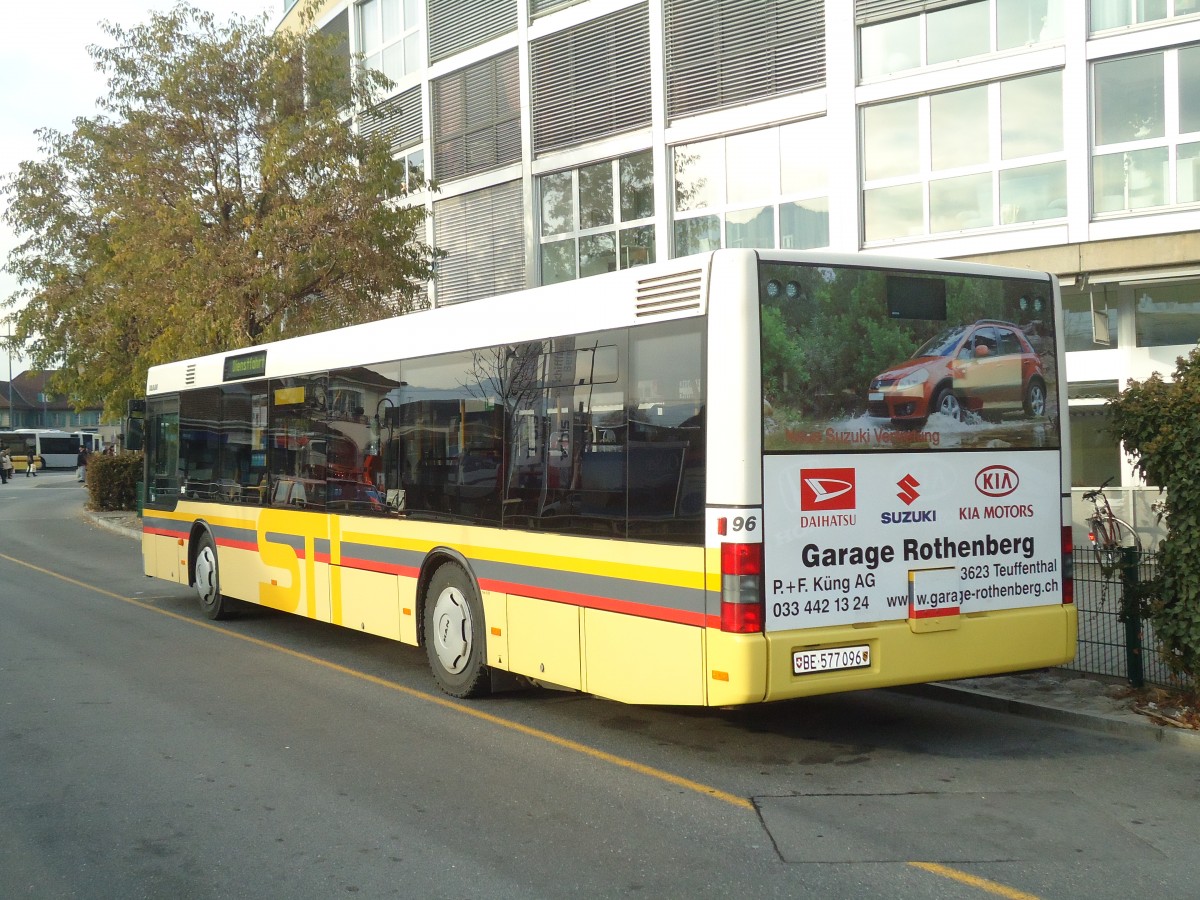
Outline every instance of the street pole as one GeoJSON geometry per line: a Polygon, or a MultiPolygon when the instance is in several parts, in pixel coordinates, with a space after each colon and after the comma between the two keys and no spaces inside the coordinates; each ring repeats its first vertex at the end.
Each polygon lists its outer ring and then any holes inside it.
{"type": "Polygon", "coordinates": [[[8,400],[9,412],[8,427],[10,430],[14,428],[13,413],[12,386],[12,326],[11,321],[8,324],[8,339],[6,343],[6,351],[8,358],[8,400]]]}

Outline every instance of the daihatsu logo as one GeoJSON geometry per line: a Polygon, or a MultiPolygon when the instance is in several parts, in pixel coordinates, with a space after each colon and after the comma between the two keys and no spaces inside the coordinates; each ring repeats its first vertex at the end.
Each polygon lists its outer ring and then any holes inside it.
{"type": "Polygon", "coordinates": [[[823,510],[851,510],[855,508],[855,470],[851,468],[824,468],[820,469],[801,469],[801,509],[806,511],[823,510]]]}
{"type": "Polygon", "coordinates": [[[1019,485],[1019,476],[1012,468],[1002,465],[993,465],[980,470],[975,477],[975,486],[980,493],[990,497],[1002,497],[1013,493],[1019,485]]]}

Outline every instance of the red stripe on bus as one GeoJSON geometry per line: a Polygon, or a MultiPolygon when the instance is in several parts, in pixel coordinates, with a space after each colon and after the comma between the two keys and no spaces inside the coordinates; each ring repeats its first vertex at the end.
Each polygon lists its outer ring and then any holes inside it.
{"type": "Polygon", "coordinates": [[[254,552],[259,552],[259,546],[257,542],[241,541],[223,538],[217,539],[217,546],[254,552]]]}
{"type": "Polygon", "coordinates": [[[480,579],[479,585],[483,589],[524,596],[588,608],[614,612],[693,626],[705,626],[709,619],[704,613],[672,609],[617,599],[490,580],[480,579]]]}
{"type": "Polygon", "coordinates": [[[160,536],[172,538],[182,538],[186,539],[189,533],[185,531],[175,531],[161,528],[147,527],[143,527],[143,533],[155,536],[160,536]]]}
{"type": "Polygon", "coordinates": [[[960,615],[960,607],[944,607],[946,608],[918,610],[910,610],[910,618],[916,619],[933,618],[960,615]]]}
{"type": "Polygon", "coordinates": [[[379,573],[416,578],[419,574],[419,568],[353,557],[343,555],[341,559],[342,567],[379,573]]]}

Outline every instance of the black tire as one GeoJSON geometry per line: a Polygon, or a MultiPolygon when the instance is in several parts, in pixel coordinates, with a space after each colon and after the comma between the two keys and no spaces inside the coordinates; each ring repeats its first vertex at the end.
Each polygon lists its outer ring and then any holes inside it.
{"type": "Polygon", "coordinates": [[[935,395],[930,413],[939,412],[957,421],[963,421],[963,410],[960,400],[950,387],[942,387],[935,395]]]}
{"type": "Polygon", "coordinates": [[[424,640],[430,667],[440,687],[449,695],[462,699],[483,696],[490,693],[490,676],[486,663],[486,645],[483,609],[474,584],[460,565],[446,562],[436,570],[426,590],[424,612],[424,640]]]}
{"type": "Polygon", "coordinates": [[[231,603],[220,591],[219,567],[215,542],[206,530],[199,536],[193,567],[195,578],[193,585],[196,589],[201,611],[208,618],[214,620],[227,619],[230,614],[231,603]]]}
{"type": "Polygon", "coordinates": [[[1046,385],[1038,378],[1032,378],[1026,389],[1023,405],[1026,416],[1035,417],[1041,417],[1045,415],[1046,409],[1046,385]]]}

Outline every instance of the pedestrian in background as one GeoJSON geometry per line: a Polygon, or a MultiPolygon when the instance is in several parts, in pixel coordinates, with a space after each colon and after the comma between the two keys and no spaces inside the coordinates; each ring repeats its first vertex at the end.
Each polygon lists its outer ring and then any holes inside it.
{"type": "Polygon", "coordinates": [[[13,472],[14,466],[7,448],[3,448],[0,452],[0,483],[7,483],[13,472]]]}
{"type": "Polygon", "coordinates": [[[34,450],[32,448],[27,451],[26,458],[27,462],[26,469],[26,477],[37,477],[36,465],[37,461],[37,457],[34,450]]]}
{"type": "Polygon", "coordinates": [[[84,483],[86,480],[86,471],[88,460],[88,452],[85,446],[80,446],[77,458],[77,482],[84,483]]]}

